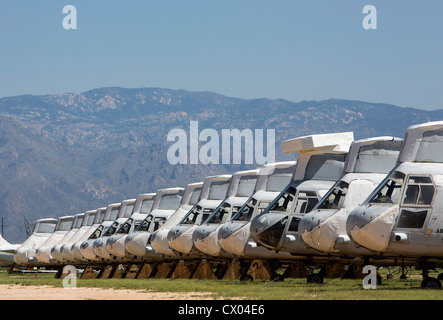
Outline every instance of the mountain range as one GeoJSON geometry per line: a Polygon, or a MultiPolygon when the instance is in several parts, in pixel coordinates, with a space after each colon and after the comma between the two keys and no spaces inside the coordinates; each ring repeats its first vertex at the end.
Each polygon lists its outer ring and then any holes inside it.
{"type": "Polygon", "coordinates": [[[409,125],[443,119],[443,110],[429,111],[386,104],[338,99],[294,102],[281,99],[241,99],[210,92],[195,92],[157,88],[132,88],[106,87],[79,93],[66,93],[55,95],[26,95],[0,98],[0,215],[8,227],[4,229],[4,239],[16,243],[25,240],[24,217],[31,221],[42,218],[76,214],[134,197],[139,193],[154,192],[159,188],[184,186],[188,183],[202,181],[206,176],[255,168],[260,165],[232,164],[172,164],[167,161],[167,150],[174,143],[166,140],[170,129],[182,129],[189,133],[190,121],[198,121],[199,130],[210,128],[219,132],[223,129],[275,129],[275,161],[296,160],[296,154],[282,154],[280,143],[284,140],[308,134],[353,131],[355,139],[385,135],[401,137],[409,125]]]}

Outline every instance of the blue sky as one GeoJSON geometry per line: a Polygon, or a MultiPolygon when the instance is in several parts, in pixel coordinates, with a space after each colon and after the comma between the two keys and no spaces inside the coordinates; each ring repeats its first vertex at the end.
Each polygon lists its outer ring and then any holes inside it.
{"type": "Polygon", "coordinates": [[[81,92],[105,86],[138,87],[158,87],[199,91],[209,91],[240,98],[281,98],[294,101],[337,98],[389,103],[407,107],[430,109],[443,109],[443,2],[435,0],[420,1],[416,0],[337,0],[331,1],[309,0],[193,0],[133,1],[68,0],[12,1],[0,0],[0,97],[28,94],[54,94],[66,92],[81,92]],[[361,12],[365,5],[374,5],[377,10],[377,30],[365,30],[361,24],[365,15],[361,12]],[[66,15],[61,12],[65,5],[74,5],[77,10],[77,30],[65,30],[61,24],[66,15]]]}

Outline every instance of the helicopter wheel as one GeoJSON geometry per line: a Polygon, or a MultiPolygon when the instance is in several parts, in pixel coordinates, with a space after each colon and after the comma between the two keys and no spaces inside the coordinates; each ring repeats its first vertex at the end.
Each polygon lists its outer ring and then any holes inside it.
{"type": "Polygon", "coordinates": [[[438,289],[442,287],[442,283],[436,278],[431,277],[427,277],[421,282],[421,286],[422,288],[433,289],[438,289]]]}
{"type": "Polygon", "coordinates": [[[307,278],[307,283],[322,284],[323,282],[323,277],[318,273],[311,273],[307,278]]]}

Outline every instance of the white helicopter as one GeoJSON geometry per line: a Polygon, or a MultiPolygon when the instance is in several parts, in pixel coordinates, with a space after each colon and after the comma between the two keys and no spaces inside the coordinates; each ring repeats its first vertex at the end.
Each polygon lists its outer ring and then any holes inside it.
{"type": "Polygon", "coordinates": [[[422,287],[441,287],[440,279],[429,276],[429,270],[442,264],[443,252],[442,248],[443,234],[443,215],[440,214],[443,203],[442,189],[443,185],[443,121],[437,121],[411,126],[407,129],[404,140],[404,144],[398,158],[397,164],[390,174],[380,183],[364,202],[349,214],[346,224],[347,235],[358,244],[372,251],[374,257],[387,258],[393,258],[399,265],[404,266],[413,264],[421,269],[423,276],[422,287]]]}
{"type": "MultiPolygon", "coordinates": [[[[218,236],[221,247],[227,251],[241,257],[259,258],[266,259],[281,256],[263,246],[257,246],[257,242],[251,237],[251,230],[255,235],[264,233],[263,225],[268,226],[268,218],[272,215],[265,215],[266,211],[276,211],[272,218],[272,225],[281,224],[287,221],[288,214],[286,210],[295,202],[299,203],[300,213],[308,212],[340,177],[343,169],[346,154],[353,139],[353,132],[313,135],[293,139],[282,142],[283,152],[288,153],[300,152],[297,163],[290,182],[282,191],[269,194],[265,200],[258,199],[246,204],[231,221],[225,224],[220,228],[218,236]],[[251,221],[256,221],[260,213],[259,226],[255,226],[251,221]],[[295,195],[296,190],[300,190],[298,199],[295,195]],[[264,201],[265,205],[260,208],[259,204],[264,201]]],[[[267,228],[268,233],[275,230],[267,228]]]]}
{"type": "Polygon", "coordinates": [[[226,197],[229,186],[231,182],[232,176],[231,174],[223,174],[225,175],[220,175],[205,177],[198,203],[188,212],[176,226],[170,228],[168,235],[168,244],[170,248],[181,254],[197,254],[200,252],[193,246],[192,236],[193,230],[210,216],[215,209],[219,206],[226,197]]]}
{"type": "MultiPolygon", "coordinates": [[[[391,137],[377,137],[354,141],[351,145],[347,158],[342,176],[312,210],[304,214],[299,212],[297,202],[288,212],[288,219],[283,221],[276,216],[272,219],[273,211],[266,212],[268,218],[258,217],[254,224],[254,238],[262,244],[270,248],[290,252],[294,257],[298,255],[317,259],[322,260],[324,264],[337,264],[337,255],[339,255],[344,264],[349,264],[354,258],[368,253],[366,249],[355,248],[346,233],[346,219],[350,211],[363,201],[394,166],[402,144],[402,139],[391,137]],[[347,254],[349,258],[344,259],[347,254]],[[276,224],[271,224],[272,220],[276,224]]],[[[308,275],[308,282],[322,282],[326,272],[324,268],[317,274],[308,275]]],[[[336,267],[334,272],[338,272],[336,267]]]]}
{"type": "Polygon", "coordinates": [[[167,238],[170,228],[176,225],[180,222],[187,213],[197,204],[200,197],[203,185],[203,182],[198,182],[196,183],[192,183],[187,185],[182,199],[182,203],[180,207],[165,223],[162,228],[152,232],[147,244],[145,248],[146,252],[145,256],[149,252],[150,256],[156,253],[165,256],[176,256],[172,250],[169,246],[167,238]]]}
{"type": "Polygon", "coordinates": [[[50,249],[51,260],[53,264],[60,264],[63,260],[63,258],[61,254],[61,246],[69,242],[70,240],[74,235],[80,228],[83,222],[84,216],[85,218],[85,213],[75,214],[72,224],[71,229],[50,249]]]}
{"type": "Polygon", "coordinates": [[[135,204],[133,212],[130,218],[127,219],[115,233],[107,239],[106,246],[107,250],[115,259],[119,260],[123,260],[128,254],[125,248],[125,240],[127,235],[133,233],[144,220],[148,214],[152,211],[155,200],[157,196],[157,193],[144,193],[137,195],[135,204]]]}
{"type": "MultiPolygon", "coordinates": [[[[211,215],[208,219],[195,229],[193,236],[194,245],[199,250],[206,255],[217,257],[223,256],[232,257],[232,253],[229,253],[222,249],[218,240],[218,233],[220,228],[232,218],[245,204],[258,199],[263,201],[269,193],[275,193],[281,191],[290,181],[295,169],[296,161],[282,162],[267,164],[258,170],[258,177],[255,184],[250,192],[250,196],[246,198],[237,196],[231,191],[227,198],[211,215]]],[[[258,205],[261,208],[265,206],[265,202],[258,205]]]]}
{"type": "Polygon", "coordinates": [[[121,202],[121,204],[117,218],[92,244],[92,249],[96,255],[98,257],[102,259],[102,261],[112,259],[113,256],[107,251],[106,243],[109,237],[113,235],[120,226],[125,223],[132,214],[135,206],[136,199],[128,199],[121,202]]]}
{"type": "Polygon", "coordinates": [[[122,245],[124,240],[125,254],[125,260],[134,261],[139,257],[143,257],[146,252],[146,245],[151,232],[161,227],[179,208],[181,204],[185,189],[180,187],[173,188],[158,189],[152,209],[134,230],[126,235],[121,241],[122,245]]]}
{"type": "MultiPolygon", "coordinates": [[[[97,210],[89,210],[85,212],[83,220],[81,225],[72,237],[65,243],[60,246],[60,257],[56,258],[61,263],[72,263],[76,261],[76,260],[72,254],[71,251],[72,246],[79,241],[81,241],[84,236],[94,223],[95,218],[97,214],[97,210]]],[[[92,234],[92,229],[91,232],[92,234]]]]}
{"type": "Polygon", "coordinates": [[[32,234],[24,241],[14,254],[14,260],[15,264],[20,265],[38,265],[38,261],[35,255],[37,249],[45,242],[47,238],[51,236],[55,229],[57,223],[57,219],[51,218],[44,218],[36,221],[34,227],[32,234]]]}
{"type": "Polygon", "coordinates": [[[79,239],[71,245],[66,245],[64,251],[71,257],[71,261],[77,263],[87,263],[88,261],[83,256],[81,252],[81,247],[82,243],[88,239],[96,230],[101,224],[104,220],[105,215],[108,207],[102,207],[95,210],[90,211],[95,211],[94,220],[93,222],[79,239]]]}
{"type": "Polygon", "coordinates": [[[94,241],[100,237],[103,233],[118,217],[120,210],[121,203],[113,203],[108,205],[106,211],[105,211],[103,220],[100,224],[90,236],[87,240],[83,241],[80,246],[80,251],[83,258],[88,262],[100,262],[101,259],[97,256],[93,249],[93,245],[94,241]]]}
{"type": "Polygon", "coordinates": [[[69,231],[72,227],[74,219],[73,214],[68,216],[63,216],[58,219],[54,232],[37,248],[35,255],[38,261],[43,264],[49,264],[53,263],[52,259],[51,252],[52,247],[58,243],[69,231]]]}

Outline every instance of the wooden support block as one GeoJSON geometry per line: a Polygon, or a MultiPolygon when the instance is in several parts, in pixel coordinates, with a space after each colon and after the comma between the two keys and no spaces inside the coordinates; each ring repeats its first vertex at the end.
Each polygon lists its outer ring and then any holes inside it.
{"type": "Polygon", "coordinates": [[[97,274],[95,272],[94,268],[90,265],[88,265],[84,270],[80,278],[83,279],[93,279],[97,278],[97,274]]]}
{"type": "Polygon", "coordinates": [[[209,262],[208,261],[203,259],[199,264],[196,270],[192,276],[192,279],[207,279],[216,280],[217,278],[214,273],[209,262]]]}
{"type": "Polygon", "coordinates": [[[242,274],[242,270],[241,266],[240,261],[236,260],[233,260],[228,262],[228,267],[222,279],[225,280],[238,280],[241,278],[242,274]]]}
{"type": "Polygon", "coordinates": [[[190,278],[192,274],[188,267],[183,260],[180,260],[174,269],[174,270],[171,276],[172,279],[188,279],[190,278]]]}
{"type": "Polygon", "coordinates": [[[157,271],[155,275],[155,278],[169,278],[173,270],[174,264],[168,263],[161,263],[158,267],[157,271]]]}
{"type": "Polygon", "coordinates": [[[139,272],[136,277],[138,279],[146,279],[153,276],[155,274],[156,266],[155,264],[144,263],[142,267],[140,268],[139,272]]]}
{"type": "Polygon", "coordinates": [[[120,264],[116,266],[114,273],[112,276],[112,278],[120,279],[125,277],[126,266],[122,264],[120,264]]]}
{"type": "Polygon", "coordinates": [[[249,275],[255,280],[270,280],[272,275],[272,272],[269,265],[266,261],[260,260],[253,260],[249,269],[247,273],[249,275]]]}
{"type": "Polygon", "coordinates": [[[141,269],[139,265],[135,264],[134,265],[130,265],[126,268],[126,272],[125,279],[133,279],[137,278],[138,274],[139,273],[141,269]]]}
{"type": "Polygon", "coordinates": [[[112,278],[113,275],[115,270],[116,265],[107,265],[100,274],[99,278],[104,279],[112,278]]]}

